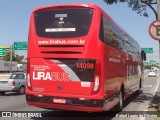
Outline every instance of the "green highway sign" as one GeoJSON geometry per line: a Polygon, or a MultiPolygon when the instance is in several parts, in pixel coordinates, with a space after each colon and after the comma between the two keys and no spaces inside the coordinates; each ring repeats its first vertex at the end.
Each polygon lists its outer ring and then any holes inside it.
{"type": "Polygon", "coordinates": [[[153,53],[153,48],[143,48],[141,49],[145,51],[145,53],[153,53]]]}
{"type": "Polygon", "coordinates": [[[150,60],[151,65],[152,64],[156,64],[156,61],[154,60],[150,60]]]}
{"type": "Polygon", "coordinates": [[[6,48],[0,48],[0,56],[5,56],[6,54],[6,48]]]}
{"type": "Polygon", "coordinates": [[[28,44],[27,42],[14,42],[14,44],[13,49],[16,50],[27,50],[28,44]]]}

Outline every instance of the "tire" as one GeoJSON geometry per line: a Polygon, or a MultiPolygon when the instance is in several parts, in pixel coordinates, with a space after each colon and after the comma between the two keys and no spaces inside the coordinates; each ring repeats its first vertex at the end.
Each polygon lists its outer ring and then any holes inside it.
{"type": "Polygon", "coordinates": [[[119,93],[119,100],[118,107],[118,111],[122,111],[124,104],[124,92],[122,88],[121,89],[119,93]]]}
{"type": "Polygon", "coordinates": [[[18,91],[18,94],[23,95],[25,92],[25,87],[23,86],[21,86],[18,91]]]}
{"type": "Polygon", "coordinates": [[[2,95],[5,95],[6,92],[4,91],[0,91],[1,96],[2,95]]]}

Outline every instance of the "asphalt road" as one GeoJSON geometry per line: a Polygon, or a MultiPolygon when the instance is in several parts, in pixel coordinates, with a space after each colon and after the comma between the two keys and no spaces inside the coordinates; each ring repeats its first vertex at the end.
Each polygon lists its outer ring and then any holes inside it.
{"type": "Polygon", "coordinates": [[[134,119],[139,120],[152,120],[156,118],[157,117],[154,111],[156,111],[155,107],[153,105],[152,107],[152,102],[156,93],[157,92],[160,85],[159,83],[160,81],[160,75],[158,70],[157,75],[157,77],[148,77],[148,73],[146,71],[144,76],[145,78],[143,84],[142,92],[139,94],[135,94],[130,97],[126,100],[124,108],[122,112],[118,113],[117,118],[116,116],[111,119],[113,120],[130,120],[134,119]],[[129,114],[126,118],[125,116],[128,112],[129,114]]]}
{"type": "MultiPolygon", "coordinates": [[[[137,93],[128,98],[125,102],[124,108],[122,112],[113,112],[113,117],[106,117],[110,112],[109,113],[105,112],[101,113],[89,113],[81,112],[61,111],[55,111],[43,109],[35,107],[28,106],[25,99],[25,95],[19,95],[16,93],[7,93],[6,95],[2,96],[0,96],[0,111],[15,111],[19,112],[26,111],[31,111],[40,112],[43,117],[48,117],[46,118],[50,119],[52,118],[49,117],[54,117],[51,119],[56,119],[62,120],[71,119],[82,119],[78,117],[83,117],[83,119],[92,119],[92,120],[97,119],[110,120],[133,120],[131,119],[138,120],[147,120],[154,119],[156,120],[156,116],[151,115],[150,111],[155,111],[155,109],[152,105],[151,101],[153,101],[153,98],[157,92],[158,88],[159,90],[160,83],[159,85],[160,79],[159,70],[157,73],[157,77],[148,77],[147,75],[147,71],[145,74],[145,79],[143,83],[143,86],[142,91],[144,92],[138,93],[137,93]],[[136,116],[140,114],[143,114],[140,116],[136,116]],[[144,116],[144,114],[149,116],[144,116]],[[125,116],[128,115],[127,117],[125,116]]],[[[5,74],[6,75],[0,75],[0,78],[5,78],[9,77],[5,74]]],[[[32,119],[37,120],[41,118],[36,118],[30,117],[25,119],[32,119]]],[[[17,120],[17,118],[10,118],[13,119],[17,120]]]]}

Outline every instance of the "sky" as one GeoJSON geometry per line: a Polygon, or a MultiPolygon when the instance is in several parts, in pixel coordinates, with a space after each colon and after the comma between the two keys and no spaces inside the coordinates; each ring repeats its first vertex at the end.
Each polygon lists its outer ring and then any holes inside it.
{"type": "MultiPolygon", "coordinates": [[[[136,40],[142,48],[153,48],[154,50],[154,54],[147,54],[147,59],[150,60],[150,59],[158,61],[158,52],[155,52],[159,49],[158,42],[159,41],[154,40],[149,36],[148,29],[149,25],[155,20],[155,16],[152,10],[148,7],[147,11],[150,17],[146,18],[141,16],[128,7],[126,3],[120,3],[111,5],[107,5],[103,0],[0,0],[0,46],[5,46],[9,47],[9,46],[13,45],[14,42],[27,42],[28,38],[28,32],[30,16],[33,10],[38,7],[42,6],[59,4],[76,3],[93,3],[99,6],[100,7],[112,18],[136,40]]],[[[17,55],[22,55],[27,56],[27,52],[26,50],[22,51],[16,51],[17,55]]]]}

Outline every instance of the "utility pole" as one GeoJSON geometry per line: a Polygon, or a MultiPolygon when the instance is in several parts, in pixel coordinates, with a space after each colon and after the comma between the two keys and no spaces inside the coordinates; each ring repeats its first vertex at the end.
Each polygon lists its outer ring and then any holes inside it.
{"type": "MultiPolygon", "coordinates": [[[[160,0],[157,0],[157,8],[158,20],[160,20],[160,0]]],[[[159,64],[160,62],[160,41],[158,41],[159,45],[159,64]]]]}
{"type": "Polygon", "coordinates": [[[10,47],[10,73],[12,73],[12,44],[10,47]]]}

